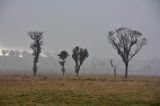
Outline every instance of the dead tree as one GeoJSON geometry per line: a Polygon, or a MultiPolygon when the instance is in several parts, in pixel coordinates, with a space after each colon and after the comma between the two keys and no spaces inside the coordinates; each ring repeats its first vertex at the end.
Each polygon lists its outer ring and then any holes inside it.
{"type": "Polygon", "coordinates": [[[37,65],[39,58],[39,56],[41,52],[41,47],[43,44],[43,40],[42,42],[43,36],[43,32],[39,32],[34,31],[30,32],[28,34],[33,41],[34,41],[31,45],[30,47],[33,51],[32,56],[33,54],[33,71],[35,77],[38,69],[37,65]]]}
{"type": "Polygon", "coordinates": [[[128,76],[128,67],[129,63],[134,56],[141,50],[143,46],[147,44],[147,39],[142,37],[142,33],[141,33],[138,31],[129,29],[129,28],[122,27],[120,28],[119,28],[114,31],[110,31],[108,34],[108,38],[109,42],[112,46],[113,48],[117,50],[118,53],[121,57],[125,65],[125,78],[129,77],[128,76]]]}
{"type": "Polygon", "coordinates": [[[114,78],[116,78],[116,73],[118,66],[119,65],[113,64],[113,60],[111,58],[110,63],[111,67],[113,67],[114,71],[114,78]]]}

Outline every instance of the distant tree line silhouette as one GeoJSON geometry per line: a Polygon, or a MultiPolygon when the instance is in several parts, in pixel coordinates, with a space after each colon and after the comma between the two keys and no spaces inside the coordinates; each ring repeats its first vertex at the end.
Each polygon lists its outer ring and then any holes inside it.
{"type": "Polygon", "coordinates": [[[17,57],[27,57],[32,55],[27,51],[23,51],[15,50],[4,50],[4,49],[0,52],[2,52],[2,56],[6,56],[17,57]]]}

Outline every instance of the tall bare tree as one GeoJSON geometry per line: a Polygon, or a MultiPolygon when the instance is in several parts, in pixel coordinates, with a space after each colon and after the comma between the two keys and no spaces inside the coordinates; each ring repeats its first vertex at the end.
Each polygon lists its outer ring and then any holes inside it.
{"type": "Polygon", "coordinates": [[[113,48],[117,50],[118,53],[121,57],[125,65],[125,78],[129,77],[128,76],[128,67],[129,63],[134,56],[141,50],[143,46],[147,44],[147,39],[143,37],[142,38],[142,33],[141,33],[138,31],[123,27],[122,27],[120,28],[119,28],[114,31],[110,31],[108,34],[108,38],[109,42],[113,47],[113,48]]]}
{"type": "Polygon", "coordinates": [[[116,78],[116,73],[118,66],[119,65],[113,64],[113,60],[111,58],[110,63],[111,67],[113,67],[114,71],[114,78],[116,78]]]}
{"type": "Polygon", "coordinates": [[[80,68],[84,61],[89,55],[88,51],[87,50],[87,49],[80,48],[77,46],[73,49],[72,53],[73,51],[72,57],[75,62],[75,71],[78,78],[78,76],[80,68]]]}
{"type": "Polygon", "coordinates": [[[61,54],[58,54],[58,55],[61,60],[60,62],[59,60],[59,63],[62,67],[62,72],[64,77],[65,69],[64,65],[65,67],[65,61],[66,63],[65,59],[69,56],[67,51],[64,50],[59,53],[61,54]]]}
{"type": "Polygon", "coordinates": [[[33,71],[35,77],[38,69],[37,65],[39,58],[39,56],[41,52],[41,47],[43,44],[43,40],[42,42],[43,36],[43,32],[39,32],[33,31],[32,32],[28,32],[28,34],[33,41],[35,41],[31,44],[30,48],[34,51],[33,52],[32,54],[34,59],[33,60],[33,64],[34,62],[33,67],[33,71]]]}

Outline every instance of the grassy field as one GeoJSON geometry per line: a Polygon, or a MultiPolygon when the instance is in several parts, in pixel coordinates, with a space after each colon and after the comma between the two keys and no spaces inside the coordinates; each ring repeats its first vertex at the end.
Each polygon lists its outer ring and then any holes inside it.
{"type": "Polygon", "coordinates": [[[83,75],[78,78],[69,75],[63,78],[61,75],[48,75],[44,76],[39,74],[36,78],[28,75],[15,75],[0,75],[0,106],[160,106],[160,77],[152,77],[136,76],[132,76],[126,80],[122,77],[119,76],[117,79],[112,78],[112,76],[102,75],[83,75]]]}

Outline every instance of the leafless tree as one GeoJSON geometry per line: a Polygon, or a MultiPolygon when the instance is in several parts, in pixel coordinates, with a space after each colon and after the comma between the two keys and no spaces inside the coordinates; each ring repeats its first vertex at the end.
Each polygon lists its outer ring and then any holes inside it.
{"type": "Polygon", "coordinates": [[[142,33],[141,33],[138,31],[123,27],[122,27],[120,28],[119,28],[114,31],[110,31],[108,34],[108,38],[109,42],[113,47],[113,48],[117,50],[118,53],[121,57],[125,65],[125,78],[129,77],[128,76],[128,67],[129,63],[134,56],[141,50],[143,46],[147,44],[147,39],[143,37],[142,38],[142,33]]]}
{"type": "Polygon", "coordinates": [[[113,60],[111,58],[110,63],[110,65],[113,67],[114,71],[114,78],[116,78],[116,73],[118,66],[119,65],[113,64],[113,60]]]}
{"type": "Polygon", "coordinates": [[[33,61],[34,65],[33,63],[33,68],[34,76],[36,76],[37,70],[38,70],[37,65],[39,58],[39,56],[41,52],[41,47],[43,44],[43,40],[42,42],[43,36],[43,32],[39,32],[33,31],[31,32],[28,33],[28,34],[33,41],[34,41],[31,45],[30,47],[33,51],[32,56],[33,54],[33,59],[34,57],[33,61]]]}

